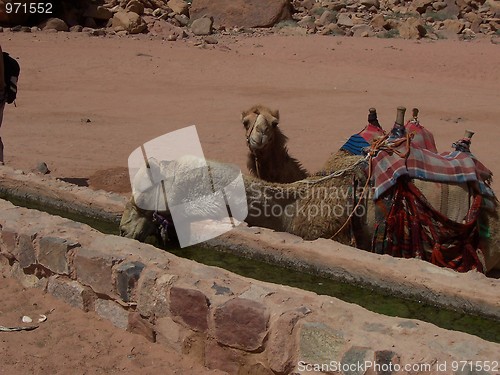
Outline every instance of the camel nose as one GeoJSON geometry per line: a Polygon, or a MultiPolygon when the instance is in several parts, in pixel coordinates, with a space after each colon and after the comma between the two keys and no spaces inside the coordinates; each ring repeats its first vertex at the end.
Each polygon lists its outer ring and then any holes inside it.
{"type": "Polygon", "coordinates": [[[257,131],[249,138],[249,144],[251,148],[255,150],[260,149],[266,145],[268,137],[257,131]]]}
{"type": "Polygon", "coordinates": [[[268,129],[265,117],[263,115],[259,114],[255,122],[255,124],[251,134],[250,133],[249,142],[250,147],[254,150],[260,149],[265,146],[269,138],[268,133],[268,129]]]}

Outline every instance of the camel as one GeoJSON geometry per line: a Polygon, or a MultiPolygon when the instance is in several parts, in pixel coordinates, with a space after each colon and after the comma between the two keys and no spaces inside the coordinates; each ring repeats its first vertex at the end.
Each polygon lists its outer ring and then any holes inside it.
{"type": "Polygon", "coordinates": [[[279,123],[279,111],[270,109],[261,105],[256,105],[247,110],[242,112],[241,117],[242,122],[246,131],[246,139],[249,150],[247,162],[247,166],[251,174],[263,180],[271,182],[286,183],[292,182],[306,178],[308,174],[299,161],[289,155],[286,144],[288,139],[282,132],[278,125],[279,123]]]}
{"type": "MultiPolygon", "coordinates": [[[[343,157],[337,157],[336,172],[322,176],[310,176],[305,179],[291,183],[268,183],[252,176],[243,176],[248,214],[245,220],[250,226],[260,226],[297,235],[307,240],[313,240],[319,238],[332,238],[342,243],[356,246],[362,249],[370,250],[374,245],[370,242],[379,229],[373,223],[373,215],[377,203],[390,202],[391,197],[390,193],[394,194],[395,188],[375,202],[364,194],[353,194],[366,185],[367,177],[365,172],[367,168],[366,157],[344,153],[343,157]],[[371,215],[371,219],[367,219],[366,211],[371,215]]],[[[446,196],[457,196],[459,202],[468,201],[470,190],[467,186],[445,183],[417,182],[418,188],[428,195],[426,203],[441,212],[445,220],[462,220],[468,210],[450,201],[444,202],[439,189],[446,190],[446,196]]],[[[479,245],[485,255],[483,271],[486,272],[500,263],[500,213],[494,197],[494,205],[488,210],[481,208],[480,215],[482,225],[489,227],[489,233],[481,240],[479,245]]],[[[168,175],[182,176],[181,184],[167,186],[167,195],[176,196],[182,193],[187,202],[196,200],[201,195],[196,190],[195,176],[187,172],[196,161],[191,157],[184,157],[172,162],[159,162],[159,167],[168,175]]],[[[153,223],[151,211],[141,210],[132,198],[126,208],[120,226],[121,235],[143,241],[147,235],[158,232],[157,224],[153,223]]],[[[212,179],[220,188],[234,181],[234,175],[227,165],[212,161],[208,163],[212,179]]],[[[143,192],[140,199],[147,201],[157,199],[157,187],[143,192]]],[[[188,205],[185,214],[192,217],[198,215],[199,205],[188,205]]],[[[406,191],[410,185],[409,179],[402,178],[402,191],[406,191]]],[[[222,207],[209,205],[202,210],[216,212],[222,207]]],[[[171,219],[168,206],[161,214],[167,221],[171,219]]],[[[404,124],[400,118],[399,124],[404,124]]]]}
{"type": "MultiPolygon", "coordinates": [[[[309,177],[302,181],[286,184],[270,183],[252,176],[243,175],[246,197],[245,203],[248,208],[248,215],[245,221],[252,226],[262,226],[279,231],[293,233],[306,239],[331,238],[347,219],[354,205],[348,201],[352,190],[352,180],[360,180],[359,186],[366,180],[362,158],[358,156],[350,156],[351,169],[339,172],[337,177],[309,177]]],[[[185,156],[174,161],[164,162],[150,161],[151,168],[158,168],[164,176],[183,176],[175,179],[176,183],[165,186],[168,197],[182,196],[182,201],[188,202],[198,200],[203,194],[196,190],[198,175],[188,172],[202,164],[195,156],[185,156]]],[[[140,209],[139,207],[154,207],[158,205],[153,201],[159,197],[158,185],[137,195],[139,200],[131,199],[126,208],[120,226],[120,235],[144,241],[146,237],[154,233],[155,225],[151,225],[153,212],[140,209]]],[[[223,163],[207,161],[211,179],[214,183],[214,188],[227,186],[235,179],[232,167],[223,163]]],[[[209,203],[202,208],[198,205],[188,205],[185,215],[195,217],[211,212],[216,216],[222,207],[209,203]]],[[[339,240],[348,243],[351,235],[347,229],[338,234],[339,240]]],[[[169,221],[171,217],[168,207],[160,214],[169,221]]]]}

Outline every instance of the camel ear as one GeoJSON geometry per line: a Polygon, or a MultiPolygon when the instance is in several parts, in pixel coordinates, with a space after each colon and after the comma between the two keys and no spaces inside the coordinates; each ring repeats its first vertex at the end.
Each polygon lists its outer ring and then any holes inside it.
{"type": "Polygon", "coordinates": [[[273,111],[271,111],[271,115],[273,116],[272,122],[271,123],[273,127],[276,127],[279,123],[279,111],[277,110],[273,111]]]}
{"type": "Polygon", "coordinates": [[[245,128],[249,128],[248,127],[250,123],[250,121],[248,117],[247,119],[247,114],[246,112],[242,112],[241,117],[241,121],[245,128]]]}
{"type": "Polygon", "coordinates": [[[274,110],[276,111],[271,111],[272,116],[275,117],[278,122],[279,122],[279,116],[280,118],[279,110],[274,110]]]}

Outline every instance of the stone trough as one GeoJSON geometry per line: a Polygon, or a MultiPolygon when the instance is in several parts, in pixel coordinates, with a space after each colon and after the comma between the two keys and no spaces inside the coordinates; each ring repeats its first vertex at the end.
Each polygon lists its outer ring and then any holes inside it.
{"type": "MultiPolygon", "coordinates": [[[[356,305],[294,288],[257,281],[233,274],[225,270],[182,259],[146,244],[111,235],[105,235],[83,224],[34,210],[17,207],[6,201],[0,201],[0,267],[27,286],[41,288],[72,305],[110,320],[117,327],[141,334],[151,340],[173,348],[210,368],[218,368],[232,374],[263,374],[320,373],[340,373],[338,366],[352,366],[343,373],[392,373],[387,369],[399,369],[401,373],[475,373],[464,368],[488,363],[486,374],[497,374],[500,345],[466,334],[442,329],[421,321],[388,317],[370,312],[356,305]]],[[[242,227],[209,243],[210,246],[224,246],[273,261],[343,279],[392,290],[397,294],[440,300],[446,305],[500,319],[499,281],[474,272],[459,274],[416,260],[405,260],[371,254],[324,240],[310,242],[260,229],[242,227]]],[[[96,214],[118,216],[127,198],[103,192],[95,192],[46,177],[24,174],[3,167],[0,173],[0,189],[20,197],[35,194],[47,204],[65,199],[76,210],[86,207],[96,214]]]]}

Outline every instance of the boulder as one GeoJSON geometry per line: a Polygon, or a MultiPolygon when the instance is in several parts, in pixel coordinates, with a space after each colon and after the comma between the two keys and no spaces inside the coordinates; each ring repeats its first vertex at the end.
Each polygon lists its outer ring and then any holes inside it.
{"type": "Polygon", "coordinates": [[[112,23],[112,27],[114,31],[120,31],[124,30],[131,34],[137,34],[143,32],[147,27],[147,25],[143,19],[137,13],[133,12],[119,11],[113,16],[112,23]]]}
{"type": "Polygon", "coordinates": [[[415,0],[417,1],[412,1],[411,8],[420,14],[421,14],[425,13],[428,7],[432,5],[433,1],[431,0],[415,0]]]}
{"type": "Polygon", "coordinates": [[[40,26],[41,29],[45,31],[48,30],[65,31],[69,31],[68,25],[62,20],[58,18],[49,18],[49,19],[43,22],[40,26]]]}
{"type": "Polygon", "coordinates": [[[151,35],[162,36],[167,37],[171,37],[172,40],[176,40],[185,36],[185,32],[182,28],[175,26],[168,22],[160,19],[161,20],[156,20],[152,22],[152,23],[148,25],[148,29],[151,35]]]}
{"type": "Polygon", "coordinates": [[[270,27],[283,20],[292,19],[292,8],[289,0],[255,0],[251,1],[241,0],[221,0],[217,1],[209,0],[193,0],[190,9],[190,17],[193,21],[204,16],[211,16],[214,20],[214,25],[216,28],[223,27],[270,27]]]}
{"type": "Polygon", "coordinates": [[[427,32],[423,24],[423,20],[419,18],[409,18],[404,21],[399,25],[398,29],[400,37],[407,39],[419,39],[425,36],[427,32]]]}
{"type": "Polygon", "coordinates": [[[367,8],[371,8],[372,6],[376,8],[377,9],[379,9],[380,5],[379,0],[361,0],[361,4],[367,7],[367,8]]]}
{"type": "Polygon", "coordinates": [[[337,25],[345,27],[351,27],[355,24],[354,23],[352,19],[349,14],[343,13],[342,13],[338,15],[337,21],[337,25]]]}
{"type": "Polygon", "coordinates": [[[98,6],[91,4],[87,7],[87,8],[83,15],[83,17],[87,17],[99,20],[103,20],[107,21],[113,17],[113,13],[108,9],[102,6],[98,6]]]}
{"type": "Polygon", "coordinates": [[[214,331],[216,340],[223,345],[246,351],[255,351],[259,349],[263,346],[267,332],[270,315],[265,305],[259,302],[242,298],[234,298],[217,307],[214,314],[214,331]]]}
{"type": "Polygon", "coordinates": [[[443,21],[443,26],[444,30],[457,34],[461,33],[465,26],[463,22],[460,20],[447,19],[443,21]]]}
{"type": "Polygon", "coordinates": [[[145,10],[144,4],[143,4],[138,0],[130,0],[125,9],[127,11],[136,13],[140,15],[144,14],[144,8],[145,10]]]}
{"type": "Polygon", "coordinates": [[[359,24],[361,25],[354,25],[351,30],[351,33],[352,31],[354,37],[370,37],[374,35],[373,31],[369,25],[365,25],[359,24]]]}
{"type": "Polygon", "coordinates": [[[169,0],[167,4],[170,9],[175,13],[178,14],[182,14],[187,16],[189,13],[189,7],[187,2],[183,0],[169,0]]]}
{"type": "Polygon", "coordinates": [[[196,35],[208,35],[212,33],[212,29],[213,25],[214,22],[212,17],[203,17],[193,21],[191,25],[191,31],[196,35]]]}
{"type": "Polygon", "coordinates": [[[336,21],[336,17],[335,14],[331,11],[327,10],[323,12],[317,22],[319,25],[324,26],[331,23],[336,21]]]}
{"type": "Polygon", "coordinates": [[[370,24],[374,29],[381,30],[385,28],[386,23],[387,23],[383,14],[378,14],[374,16],[370,23],[370,24]]]}

